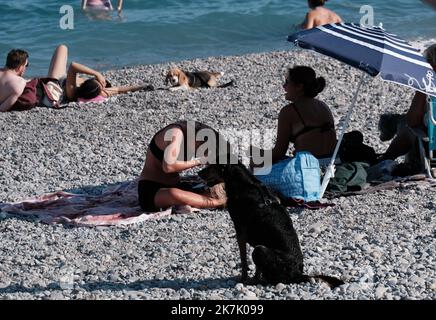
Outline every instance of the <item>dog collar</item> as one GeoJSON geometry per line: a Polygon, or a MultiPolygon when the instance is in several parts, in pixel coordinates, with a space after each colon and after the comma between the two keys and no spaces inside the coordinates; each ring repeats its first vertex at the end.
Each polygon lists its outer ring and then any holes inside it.
{"type": "MultiPolygon", "coordinates": [[[[272,198],[268,196],[266,198],[264,193],[263,195],[262,193],[263,203],[258,204],[258,208],[262,209],[276,203],[280,204],[280,203],[276,198],[272,198]]],[[[264,186],[262,186],[262,188],[268,195],[268,191],[266,187],[264,186]]]]}
{"type": "Polygon", "coordinates": [[[264,203],[259,204],[258,207],[258,208],[262,209],[271,205],[275,203],[279,203],[278,202],[277,200],[268,199],[264,199],[264,203]]]}

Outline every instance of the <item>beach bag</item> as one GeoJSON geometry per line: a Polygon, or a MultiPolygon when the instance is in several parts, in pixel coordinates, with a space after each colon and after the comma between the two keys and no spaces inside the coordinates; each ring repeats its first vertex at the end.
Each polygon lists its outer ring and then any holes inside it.
{"type": "Polygon", "coordinates": [[[38,105],[39,101],[39,96],[38,98],[37,90],[39,82],[39,79],[33,79],[27,82],[22,94],[20,96],[14,104],[12,108],[12,110],[28,110],[38,105]]]}
{"type": "Polygon", "coordinates": [[[298,199],[306,201],[304,202],[318,201],[320,198],[320,172],[319,161],[309,152],[297,152],[295,157],[283,160],[273,165],[269,168],[265,168],[257,171],[255,177],[272,190],[280,194],[287,199],[298,199]]]}
{"type": "Polygon", "coordinates": [[[54,79],[55,80],[47,80],[48,78],[46,79],[40,79],[43,92],[41,102],[40,100],[40,105],[47,107],[54,108],[60,108],[60,105],[63,99],[63,90],[58,81],[54,79]]]}

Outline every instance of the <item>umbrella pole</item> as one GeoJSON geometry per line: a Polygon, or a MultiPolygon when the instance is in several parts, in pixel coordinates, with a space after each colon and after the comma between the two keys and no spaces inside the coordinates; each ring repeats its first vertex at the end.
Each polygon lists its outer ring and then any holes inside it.
{"type": "Polygon", "coordinates": [[[335,169],[334,165],[338,151],[344,135],[346,129],[347,129],[357,98],[358,94],[363,83],[364,82],[366,73],[363,72],[356,90],[353,97],[351,104],[349,108],[345,119],[344,124],[340,133],[339,139],[336,145],[333,155],[324,175],[323,180],[321,186],[320,198],[322,198],[324,194],[330,179],[334,177],[335,169]]]}

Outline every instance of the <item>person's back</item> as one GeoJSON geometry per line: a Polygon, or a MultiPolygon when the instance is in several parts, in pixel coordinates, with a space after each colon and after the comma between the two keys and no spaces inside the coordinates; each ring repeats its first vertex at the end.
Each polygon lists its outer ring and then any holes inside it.
{"type": "Polygon", "coordinates": [[[21,77],[18,76],[14,73],[10,72],[9,73],[7,69],[0,69],[0,105],[10,96],[15,92],[20,91],[19,88],[24,88],[23,83],[23,81],[25,86],[25,80],[21,77]]]}
{"type": "Polygon", "coordinates": [[[307,13],[306,18],[304,25],[304,29],[310,29],[321,25],[333,23],[341,23],[342,19],[333,11],[323,7],[323,6],[327,0],[309,0],[308,3],[311,10],[307,13]]]}
{"type": "Polygon", "coordinates": [[[28,56],[27,52],[17,49],[9,52],[7,59],[5,68],[0,69],[0,112],[9,111],[13,106],[23,92],[26,85],[26,81],[22,77],[25,71],[28,64],[27,60],[28,56]]]}
{"type": "Polygon", "coordinates": [[[291,117],[292,129],[297,135],[294,142],[294,147],[296,152],[301,151],[308,151],[317,156],[318,157],[327,157],[331,155],[336,143],[336,133],[334,127],[334,118],[328,106],[323,102],[314,98],[307,98],[305,99],[301,99],[293,104],[294,113],[291,117]]]}
{"type": "MultiPolygon", "coordinates": [[[[327,81],[322,77],[316,77],[316,73],[311,67],[305,66],[296,66],[288,70],[283,87],[285,91],[285,99],[292,102],[281,109],[279,113],[277,135],[275,146],[270,150],[271,162],[274,164],[284,159],[289,150],[289,144],[292,143],[294,148],[294,153],[302,151],[307,151],[317,158],[322,158],[331,157],[336,144],[336,133],[333,116],[328,106],[323,102],[315,98],[320,93],[324,90],[327,81]]],[[[253,167],[259,166],[261,163],[256,160],[249,164],[253,167]]],[[[260,155],[265,156],[266,150],[260,149],[260,155]]],[[[263,160],[263,164],[268,163],[263,160]]]]}

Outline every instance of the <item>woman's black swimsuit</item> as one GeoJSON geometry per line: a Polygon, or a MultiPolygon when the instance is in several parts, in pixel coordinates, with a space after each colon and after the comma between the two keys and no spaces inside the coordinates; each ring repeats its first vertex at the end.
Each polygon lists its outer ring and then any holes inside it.
{"type": "Polygon", "coordinates": [[[303,124],[303,128],[296,134],[291,137],[291,141],[295,142],[298,137],[304,134],[314,130],[316,129],[320,132],[326,132],[333,129],[334,131],[334,124],[330,122],[327,122],[319,126],[307,126],[304,121],[303,118],[300,113],[296,107],[294,107],[294,110],[297,114],[300,119],[302,124],[303,124]]]}
{"type": "MultiPolygon", "coordinates": [[[[160,210],[156,207],[154,201],[155,196],[160,189],[165,188],[169,188],[174,187],[150,180],[140,180],[138,183],[138,197],[140,206],[142,210],[149,212],[155,212],[160,210]]],[[[149,145],[150,152],[154,155],[155,158],[162,162],[164,158],[164,151],[160,149],[157,145],[155,141],[156,134],[152,139],[149,145]]],[[[174,124],[170,126],[179,127],[183,131],[182,125],[174,124]]],[[[167,128],[167,127],[161,130],[161,131],[167,128]]]]}

